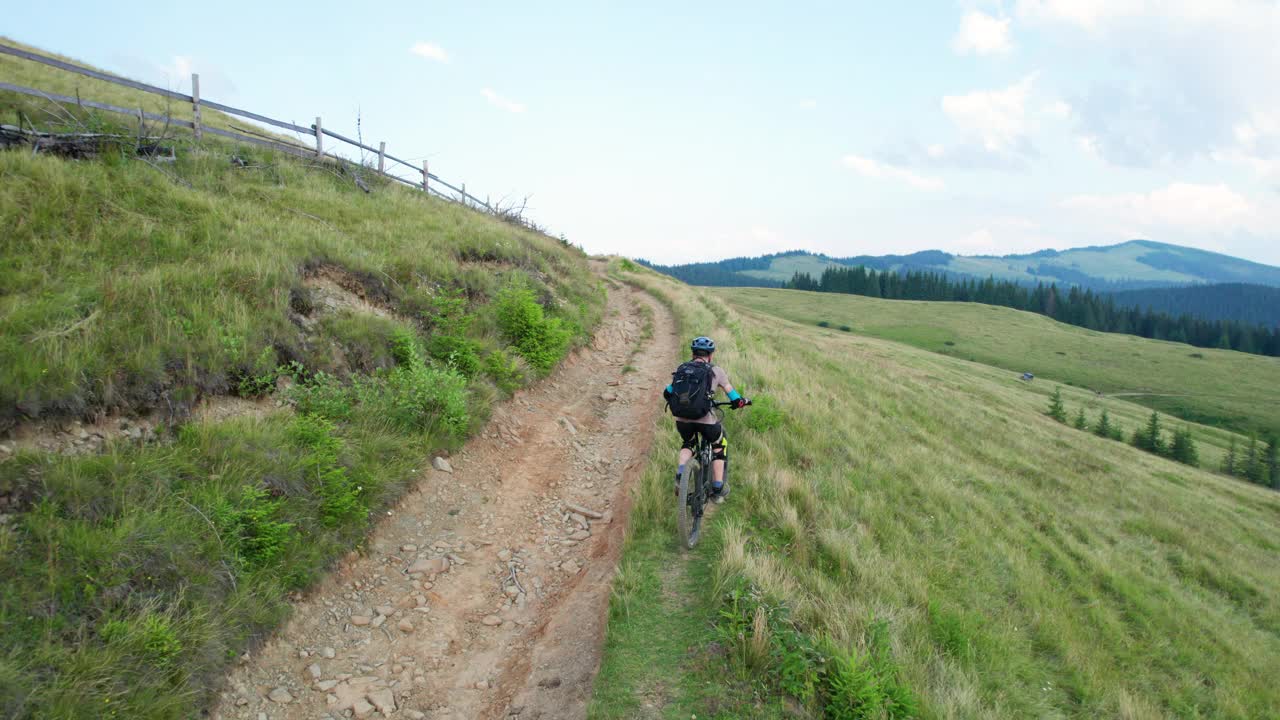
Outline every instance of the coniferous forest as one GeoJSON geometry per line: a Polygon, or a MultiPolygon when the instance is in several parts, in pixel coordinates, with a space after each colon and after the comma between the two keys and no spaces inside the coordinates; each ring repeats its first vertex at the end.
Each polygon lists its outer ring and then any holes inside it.
{"type": "Polygon", "coordinates": [[[1064,292],[1055,285],[1024,286],[1010,281],[963,279],[952,279],[943,274],[930,272],[881,272],[861,266],[842,268],[828,267],[817,280],[807,273],[797,273],[785,286],[790,289],[851,294],[890,299],[971,302],[1003,306],[1045,315],[1058,321],[1098,331],[1137,335],[1141,337],[1185,343],[1199,347],[1227,349],[1280,358],[1280,328],[1229,320],[1208,320],[1185,314],[1176,315],[1120,305],[1111,295],[1073,287],[1064,292]]]}

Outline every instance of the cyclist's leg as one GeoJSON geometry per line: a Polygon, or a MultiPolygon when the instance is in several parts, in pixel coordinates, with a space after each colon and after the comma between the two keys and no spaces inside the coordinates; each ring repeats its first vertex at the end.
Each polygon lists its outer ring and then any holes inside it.
{"type": "Polygon", "coordinates": [[[697,443],[699,428],[697,424],[681,422],[677,421],[676,428],[682,439],[682,447],[678,454],[678,465],[676,481],[678,483],[679,474],[683,472],[686,466],[692,457],[697,443]]]}
{"type": "Polygon", "coordinates": [[[727,459],[727,440],[721,424],[718,423],[712,426],[708,426],[708,430],[704,431],[704,437],[711,447],[713,452],[712,472],[713,476],[713,489],[721,487],[725,478],[725,470],[727,459]]]}

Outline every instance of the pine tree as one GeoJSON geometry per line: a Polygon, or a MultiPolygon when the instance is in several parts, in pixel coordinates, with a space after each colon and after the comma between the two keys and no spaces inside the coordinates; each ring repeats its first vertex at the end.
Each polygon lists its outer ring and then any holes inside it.
{"type": "Polygon", "coordinates": [[[1125,433],[1123,427],[1118,424],[1113,426],[1111,437],[1113,441],[1123,442],[1125,433]]]}
{"type": "Polygon", "coordinates": [[[1224,457],[1221,469],[1224,474],[1231,475],[1236,475],[1238,470],[1237,447],[1237,442],[1234,436],[1231,439],[1227,454],[1224,457]]]}
{"type": "Polygon", "coordinates": [[[1185,427],[1174,432],[1172,443],[1169,450],[1170,457],[1178,462],[1197,467],[1199,466],[1198,452],[1189,428],[1185,427]]]}
{"type": "Polygon", "coordinates": [[[1110,422],[1108,411],[1103,409],[1101,416],[1093,431],[1096,436],[1108,439],[1112,437],[1113,428],[1110,422]]]}
{"type": "Polygon", "coordinates": [[[1065,409],[1062,400],[1060,387],[1057,387],[1051,397],[1050,405],[1047,412],[1048,416],[1062,423],[1066,423],[1067,417],[1065,409]]]}
{"type": "Polygon", "coordinates": [[[1280,490],[1280,467],[1278,467],[1278,442],[1275,434],[1270,434],[1267,439],[1266,448],[1264,452],[1264,462],[1268,483],[1273,489],[1280,490]]]}
{"type": "Polygon", "coordinates": [[[1073,423],[1075,428],[1079,430],[1087,430],[1088,425],[1084,409],[1080,408],[1073,423]]]}
{"type": "Polygon", "coordinates": [[[1262,455],[1260,452],[1256,435],[1252,435],[1245,456],[1242,475],[1251,482],[1262,484],[1264,481],[1262,455]]]}
{"type": "Polygon", "coordinates": [[[1132,444],[1136,447],[1157,454],[1164,454],[1165,450],[1164,443],[1160,436],[1161,430],[1158,412],[1153,412],[1145,428],[1136,429],[1132,438],[1132,444]]]}

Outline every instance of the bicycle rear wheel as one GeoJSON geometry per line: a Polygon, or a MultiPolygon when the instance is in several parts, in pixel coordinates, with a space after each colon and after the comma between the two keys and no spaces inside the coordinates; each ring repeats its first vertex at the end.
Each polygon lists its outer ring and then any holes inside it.
{"type": "Polygon", "coordinates": [[[687,550],[695,547],[700,538],[700,527],[705,500],[705,485],[704,469],[697,460],[693,459],[687,465],[678,482],[677,505],[677,524],[681,543],[687,550]]]}

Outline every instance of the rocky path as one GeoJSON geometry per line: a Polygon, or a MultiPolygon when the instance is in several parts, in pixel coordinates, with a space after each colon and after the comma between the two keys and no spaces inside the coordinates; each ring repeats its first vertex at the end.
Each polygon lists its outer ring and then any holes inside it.
{"type": "Polygon", "coordinates": [[[639,474],[659,404],[654,399],[675,360],[676,342],[667,310],[639,291],[618,285],[611,287],[606,313],[591,344],[567,360],[552,376],[496,407],[486,428],[453,458],[436,460],[369,539],[364,555],[350,557],[296,608],[292,619],[272,640],[234,669],[212,717],[233,720],[393,717],[469,720],[476,718],[583,718],[599,661],[611,581],[624,532],[629,484],[639,474]],[[654,337],[643,339],[643,305],[652,309],[654,337]]]}

